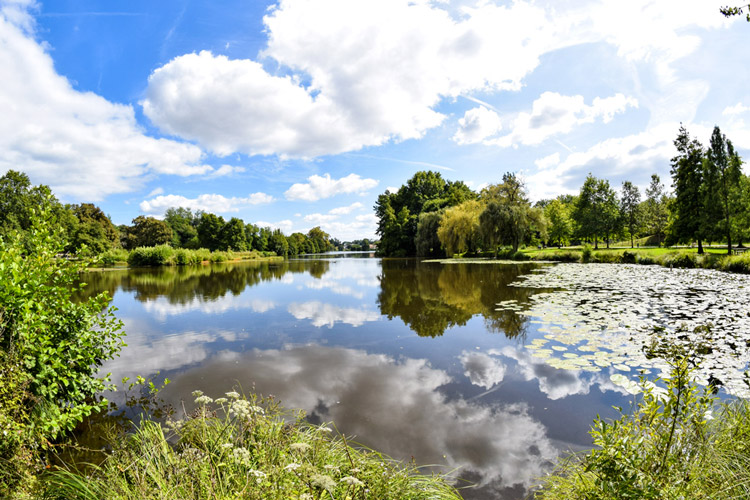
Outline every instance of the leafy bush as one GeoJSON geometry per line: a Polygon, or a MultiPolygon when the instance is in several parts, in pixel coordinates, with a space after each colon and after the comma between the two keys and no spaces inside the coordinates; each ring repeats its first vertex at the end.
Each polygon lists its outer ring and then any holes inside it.
{"type": "Polygon", "coordinates": [[[148,247],[139,247],[132,250],[128,257],[128,264],[135,267],[156,266],[166,265],[170,263],[170,258],[174,255],[174,251],[169,245],[158,245],[160,246],[148,247]]]}
{"type": "Polygon", "coordinates": [[[513,253],[511,258],[512,260],[525,261],[530,260],[530,258],[527,254],[520,250],[514,253],[513,253]]]}
{"type": "Polygon", "coordinates": [[[194,394],[198,408],[183,421],[167,422],[166,428],[153,421],[144,421],[129,439],[114,445],[113,453],[99,466],[92,466],[85,478],[73,472],[62,470],[51,473],[52,496],[68,499],[150,499],[173,498],[238,498],[258,500],[344,498],[359,499],[461,499],[456,492],[441,476],[422,476],[414,464],[406,465],[390,460],[375,452],[351,447],[344,436],[335,437],[330,427],[310,425],[305,421],[303,411],[291,416],[270,399],[261,400],[254,396],[246,398],[233,391],[215,401],[197,390],[194,394]]]}
{"type": "Polygon", "coordinates": [[[665,255],[662,261],[662,265],[667,267],[688,268],[692,269],[696,267],[696,254],[684,253],[683,251],[678,253],[672,253],[665,255]]]}
{"type": "Polygon", "coordinates": [[[592,247],[588,244],[583,247],[581,254],[581,260],[583,263],[587,263],[591,261],[592,255],[592,247]]]}
{"type": "Polygon", "coordinates": [[[634,252],[626,251],[622,254],[621,258],[621,262],[624,263],[631,264],[635,264],[637,260],[637,254],[634,252]]]}
{"type": "MultiPolygon", "coordinates": [[[[50,209],[44,206],[32,218],[32,224],[22,239],[17,233],[0,240],[0,427],[3,435],[0,441],[0,469],[14,470],[20,456],[28,465],[34,461],[34,451],[63,432],[71,429],[85,417],[102,408],[103,403],[94,402],[93,397],[107,386],[108,378],[96,375],[101,362],[113,358],[122,346],[120,329],[122,324],[114,317],[114,309],[109,307],[106,292],[81,302],[74,302],[72,295],[86,285],[79,282],[79,273],[85,269],[87,262],[62,260],[56,257],[65,246],[60,225],[54,222],[50,209]]],[[[15,482],[6,478],[0,484],[10,489],[15,482]]]]}
{"type": "Polygon", "coordinates": [[[701,389],[691,381],[691,368],[687,357],[677,356],[672,361],[671,375],[663,388],[642,379],[640,387],[643,392],[632,413],[622,412],[619,420],[609,421],[596,417],[591,432],[596,448],[584,456],[573,455],[562,461],[553,473],[544,478],[533,498],[584,500],[711,498],[726,499],[750,498],[750,461],[746,453],[750,448],[750,408],[746,402],[726,403],[720,406],[721,418],[711,419],[714,400],[707,389],[701,389]]]}
{"type": "Polygon", "coordinates": [[[594,262],[605,263],[620,263],[622,259],[621,254],[614,252],[596,252],[590,260],[594,262]]]}
{"type": "Polygon", "coordinates": [[[647,254],[638,253],[636,256],[636,261],[638,264],[645,265],[650,265],[659,264],[659,263],[654,257],[647,254]]]}
{"type": "Polygon", "coordinates": [[[724,257],[719,263],[719,268],[724,271],[747,274],[750,273],[750,253],[742,253],[744,254],[724,257]]]}
{"type": "Polygon", "coordinates": [[[106,267],[111,267],[115,266],[119,262],[127,262],[129,255],[128,251],[124,249],[113,249],[105,252],[99,256],[99,260],[100,264],[106,267]]]}

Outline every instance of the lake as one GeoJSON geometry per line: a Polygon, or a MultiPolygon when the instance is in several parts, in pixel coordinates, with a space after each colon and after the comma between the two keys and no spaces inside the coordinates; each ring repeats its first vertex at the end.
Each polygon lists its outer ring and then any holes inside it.
{"type": "MultiPolygon", "coordinates": [[[[650,282],[664,283],[656,270],[647,265],[650,291],[634,295],[632,282],[619,291],[626,278],[620,275],[608,278],[580,274],[582,269],[608,276],[621,266],[513,264],[440,264],[407,259],[380,259],[358,254],[335,254],[280,262],[243,262],[191,267],[122,270],[86,274],[87,294],[107,290],[128,335],[120,357],[102,367],[117,380],[138,375],[173,380],[160,395],[177,408],[192,408],[191,392],[198,389],[215,398],[232,389],[274,396],[287,408],[304,408],[311,423],[333,422],[339,432],[395,458],[454,473],[465,499],[520,499],[563,450],[581,450],[590,446],[589,427],[595,415],[615,417],[614,405],[627,407],[632,399],[625,381],[636,379],[639,367],[656,375],[659,367],[633,355],[642,349],[622,346],[622,328],[632,345],[637,324],[672,317],[661,290],[650,282]],[[586,301],[600,305],[584,318],[564,313],[567,309],[580,311],[586,301]],[[601,280],[611,285],[576,291],[577,281],[601,280]]],[[[704,316],[746,314],[748,285],[730,305],[717,300],[696,306],[704,316]]],[[[735,347],[732,369],[747,367],[746,352],[735,347]]],[[[671,279],[705,283],[701,270],[671,279]]],[[[679,300],[673,308],[686,309],[679,300]]]]}

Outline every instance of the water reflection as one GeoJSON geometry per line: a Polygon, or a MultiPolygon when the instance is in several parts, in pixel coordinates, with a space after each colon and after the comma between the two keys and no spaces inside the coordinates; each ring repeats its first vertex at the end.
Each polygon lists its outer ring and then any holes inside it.
{"type": "Polygon", "coordinates": [[[305,408],[313,422],[334,421],[341,432],[357,436],[356,440],[367,446],[373,446],[391,456],[401,458],[414,457],[419,464],[444,464],[447,471],[459,467],[462,474],[474,477],[477,481],[476,487],[495,497],[518,485],[528,487],[556,455],[557,451],[546,435],[546,428],[531,416],[525,404],[481,404],[461,398],[448,399],[440,389],[453,380],[446,371],[434,368],[424,359],[396,358],[350,348],[309,345],[266,350],[256,349],[246,353],[222,352],[194,368],[182,371],[164,393],[178,408],[181,397],[198,388],[216,397],[236,385],[277,396],[286,407],[305,408]]]}
{"type": "Polygon", "coordinates": [[[382,261],[382,273],[380,279],[381,291],[377,299],[382,313],[390,318],[399,317],[418,335],[433,337],[442,335],[447,329],[457,326],[462,326],[475,315],[482,314],[489,331],[502,332],[510,338],[525,334],[529,318],[507,310],[497,311],[497,303],[502,299],[526,302],[529,296],[542,291],[507,286],[523,273],[527,273],[538,266],[533,264],[519,265],[490,265],[474,264],[444,265],[437,263],[418,263],[408,260],[387,259],[382,261]]]}

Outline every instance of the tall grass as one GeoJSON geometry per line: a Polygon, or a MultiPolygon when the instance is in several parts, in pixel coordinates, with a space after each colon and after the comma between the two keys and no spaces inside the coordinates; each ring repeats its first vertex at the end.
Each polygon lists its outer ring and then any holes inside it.
{"type": "Polygon", "coordinates": [[[105,499],[255,499],[259,500],[304,499],[461,499],[444,477],[421,475],[415,465],[396,462],[370,450],[353,446],[327,426],[317,426],[306,423],[301,412],[294,415],[284,411],[273,400],[242,397],[234,391],[214,401],[198,391],[194,395],[199,407],[183,421],[171,422],[164,426],[154,421],[144,421],[135,433],[115,445],[112,453],[101,465],[88,467],[85,480],[74,468],[55,471],[49,475],[50,498],[92,500],[105,499]]]}
{"type": "Polygon", "coordinates": [[[675,360],[665,389],[644,381],[641,386],[643,391],[632,412],[622,412],[618,420],[606,421],[597,417],[591,431],[596,448],[587,454],[566,456],[551,474],[542,479],[533,497],[538,500],[575,500],[664,499],[750,499],[750,405],[745,401],[731,401],[717,405],[708,392],[700,389],[691,381],[688,360],[683,357],[675,360]]]}

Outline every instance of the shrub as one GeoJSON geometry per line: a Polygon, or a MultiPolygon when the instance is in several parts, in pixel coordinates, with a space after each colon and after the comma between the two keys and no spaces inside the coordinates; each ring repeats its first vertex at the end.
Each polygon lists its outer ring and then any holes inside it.
{"type": "Polygon", "coordinates": [[[631,264],[635,264],[637,260],[637,256],[636,252],[624,251],[621,257],[621,262],[624,263],[631,264]]]}
{"type": "Polygon", "coordinates": [[[99,256],[99,261],[103,266],[107,267],[111,267],[115,266],[119,262],[127,262],[129,255],[127,250],[123,249],[112,249],[105,252],[99,256]]]}
{"type": "Polygon", "coordinates": [[[525,261],[530,260],[530,256],[520,250],[512,254],[512,260],[525,261]]]}
{"type": "Polygon", "coordinates": [[[113,358],[122,345],[119,321],[115,318],[106,292],[77,303],[72,296],[86,285],[79,282],[79,275],[89,263],[55,258],[65,246],[62,229],[53,219],[47,204],[32,216],[32,224],[23,239],[17,233],[0,241],[0,371],[0,469],[11,474],[0,480],[0,496],[8,497],[1,488],[12,488],[19,476],[15,472],[19,457],[28,465],[34,464],[34,454],[50,440],[71,429],[85,417],[102,408],[104,403],[94,402],[94,396],[106,388],[108,378],[96,374],[102,362],[113,358]]]}
{"type": "Polygon", "coordinates": [[[128,257],[128,265],[136,267],[167,265],[169,262],[174,253],[174,251],[169,245],[158,245],[160,246],[148,247],[140,247],[133,249],[128,257]]]}
{"type": "Polygon", "coordinates": [[[647,254],[643,254],[639,253],[636,256],[636,261],[638,264],[645,265],[650,265],[659,264],[659,262],[653,257],[647,254]]]}
{"type": "Polygon", "coordinates": [[[581,254],[581,260],[583,263],[587,263],[591,261],[592,253],[592,247],[588,244],[583,247],[581,254]]]}
{"type": "Polygon", "coordinates": [[[667,267],[688,268],[692,269],[696,267],[696,255],[694,254],[680,252],[678,253],[673,253],[667,254],[661,264],[667,267]]]}

